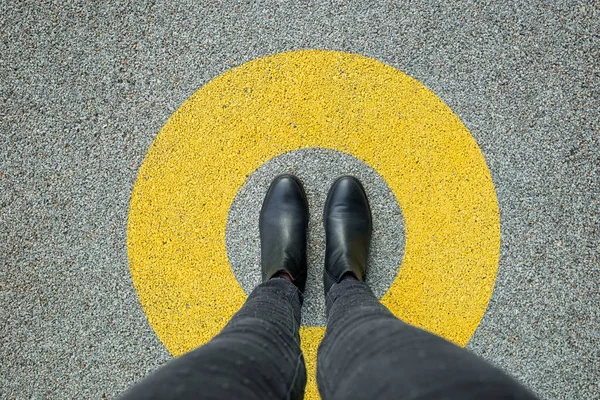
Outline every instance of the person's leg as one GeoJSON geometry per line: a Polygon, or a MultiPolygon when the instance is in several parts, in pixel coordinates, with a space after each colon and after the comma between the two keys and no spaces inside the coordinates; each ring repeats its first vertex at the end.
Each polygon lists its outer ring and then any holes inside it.
{"type": "Polygon", "coordinates": [[[259,399],[299,399],[303,397],[306,380],[304,360],[301,352],[299,334],[301,294],[294,284],[284,278],[274,278],[257,286],[248,298],[245,304],[232,318],[223,330],[208,343],[170,362],[125,393],[123,399],[259,399]]]}
{"type": "Polygon", "coordinates": [[[478,357],[440,337],[405,323],[397,318],[385,307],[378,300],[363,282],[353,279],[345,279],[331,287],[327,297],[328,322],[325,336],[320,346],[318,356],[317,378],[319,390],[324,400],[341,399],[371,399],[380,398],[419,399],[536,399],[533,395],[507,375],[478,357]]]}
{"type": "Polygon", "coordinates": [[[166,366],[148,377],[125,394],[126,399],[299,399],[303,397],[306,380],[305,366],[300,347],[299,331],[301,302],[307,274],[306,249],[308,218],[308,208],[302,184],[295,176],[281,175],[274,179],[265,197],[260,214],[259,225],[261,245],[261,270],[263,281],[251,294],[244,305],[232,318],[223,330],[207,344],[171,362],[166,366]]]}
{"type": "Polygon", "coordinates": [[[325,336],[319,348],[317,371],[318,387],[324,400],[392,398],[411,399],[533,399],[534,396],[502,372],[463,349],[437,336],[402,322],[383,306],[364,283],[372,229],[371,213],[366,193],[358,180],[347,176],[339,179],[333,184],[326,201],[324,212],[326,247],[324,281],[328,319],[325,336]]]}

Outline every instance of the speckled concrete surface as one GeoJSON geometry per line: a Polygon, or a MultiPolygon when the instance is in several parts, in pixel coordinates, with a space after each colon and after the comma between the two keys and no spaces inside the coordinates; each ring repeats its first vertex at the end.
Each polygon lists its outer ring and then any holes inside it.
{"type": "Polygon", "coordinates": [[[487,312],[468,348],[507,370],[546,399],[600,399],[599,266],[600,231],[599,198],[600,155],[598,73],[600,8],[592,2],[520,2],[452,4],[364,3],[312,3],[291,6],[273,2],[240,4],[164,3],[0,3],[0,290],[3,306],[0,310],[1,365],[0,396],[8,398],[111,398],[170,358],[148,325],[133,288],[127,262],[126,229],[129,199],[137,171],[151,142],[173,111],[204,83],[236,65],[269,54],[304,48],[333,49],[363,54],[396,67],[427,85],[458,114],[478,143],[492,173],[501,210],[502,248],[496,288],[487,312]]]}
{"type": "MultiPolygon", "coordinates": [[[[130,271],[140,302],[155,333],[170,353],[177,356],[207,342],[221,330],[247,297],[230,267],[231,256],[243,256],[225,249],[228,215],[235,196],[248,177],[271,159],[299,149],[323,148],[340,150],[377,169],[402,209],[405,231],[406,251],[397,275],[380,301],[403,320],[430,330],[464,346],[470,341],[486,310],[497,274],[500,251],[500,214],[493,183],[484,158],[471,134],[442,100],[417,81],[398,70],[373,59],[346,52],[319,50],[299,50],[258,58],[214,78],[183,103],[162,128],[145,157],[132,193],[128,218],[128,250],[130,271]]],[[[323,326],[304,326],[299,330],[308,373],[305,399],[318,400],[315,374],[318,343],[324,332],[323,326]]],[[[303,163],[317,169],[316,176],[325,179],[333,170],[353,172],[349,159],[337,159],[335,168],[327,166],[335,159],[319,160],[320,150],[307,153],[303,163]]],[[[376,252],[393,260],[394,246],[375,240],[376,252]]],[[[384,214],[377,206],[374,219],[400,220],[398,216],[384,214]]],[[[243,211],[249,215],[258,208],[262,195],[243,211]]],[[[244,237],[252,237],[250,228],[258,219],[256,215],[246,225],[244,237]]],[[[316,314],[307,303],[305,317],[316,314]]],[[[244,273],[252,273],[249,256],[244,273]]],[[[368,185],[378,180],[367,176],[368,185]]],[[[391,264],[390,277],[398,266],[391,264]]],[[[326,184],[313,185],[324,191],[326,184]]],[[[308,235],[319,237],[318,229],[308,235]]],[[[308,291],[319,292],[318,285],[308,291]]]]}

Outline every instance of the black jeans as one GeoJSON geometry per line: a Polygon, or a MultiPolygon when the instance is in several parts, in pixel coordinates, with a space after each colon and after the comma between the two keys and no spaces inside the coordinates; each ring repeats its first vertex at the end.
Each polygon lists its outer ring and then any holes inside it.
{"type": "MultiPolygon", "coordinates": [[[[327,298],[328,325],[318,353],[317,380],[322,400],[339,399],[487,399],[536,399],[533,395],[501,371],[469,352],[437,336],[402,322],[383,306],[364,283],[354,280],[345,280],[331,288],[327,298]]],[[[208,343],[172,361],[143,380],[124,394],[125,399],[302,399],[306,382],[306,372],[300,345],[299,331],[302,296],[293,284],[283,278],[275,278],[257,286],[245,303],[221,332],[208,343]]]]}

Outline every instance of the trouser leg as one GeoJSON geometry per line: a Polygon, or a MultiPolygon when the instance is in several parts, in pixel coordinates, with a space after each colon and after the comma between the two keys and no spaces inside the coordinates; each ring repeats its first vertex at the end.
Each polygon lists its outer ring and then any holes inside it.
{"type": "Polygon", "coordinates": [[[364,283],[356,280],[344,280],[329,290],[327,301],[328,325],[318,353],[317,382],[323,400],[342,399],[374,399],[378,398],[419,399],[536,399],[533,395],[504,373],[478,357],[438,336],[402,322],[383,306],[364,283]]]}
{"type": "Polygon", "coordinates": [[[255,288],[242,308],[235,314],[222,331],[208,343],[172,361],[147,377],[123,395],[125,399],[299,399],[303,397],[306,381],[306,370],[300,347],[299,328],[300,323],[301,295],[295,285],[285,279],[275,278],[261,284],[255,288]]]}

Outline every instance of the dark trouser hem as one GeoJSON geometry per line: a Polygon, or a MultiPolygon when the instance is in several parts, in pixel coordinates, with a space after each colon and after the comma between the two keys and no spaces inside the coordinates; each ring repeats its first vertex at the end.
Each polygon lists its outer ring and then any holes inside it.
{"type": "Polygon", "coordinates": [[[302,295],[292,283],[282,278],[275,278],[257,286],[240,309],[221,332],[206,344],[172,361],[140,382],[124,395],[125,399],[303,399],[306,380],[306,370],[300,347],[299,329],[302,295]]]}
{"type": "Polygon", "coordinates": [[[438,336],[402,322],[383,306],[364,283],[356,280],[346,280],[333,285],[327,296],[327,306],[328,322],[325,336],[319,348],[317,374],[318,387],[323,400],[392,398],[409,399],[536,399],[533,395],[506,374],[480,358],[438,336]]]}

